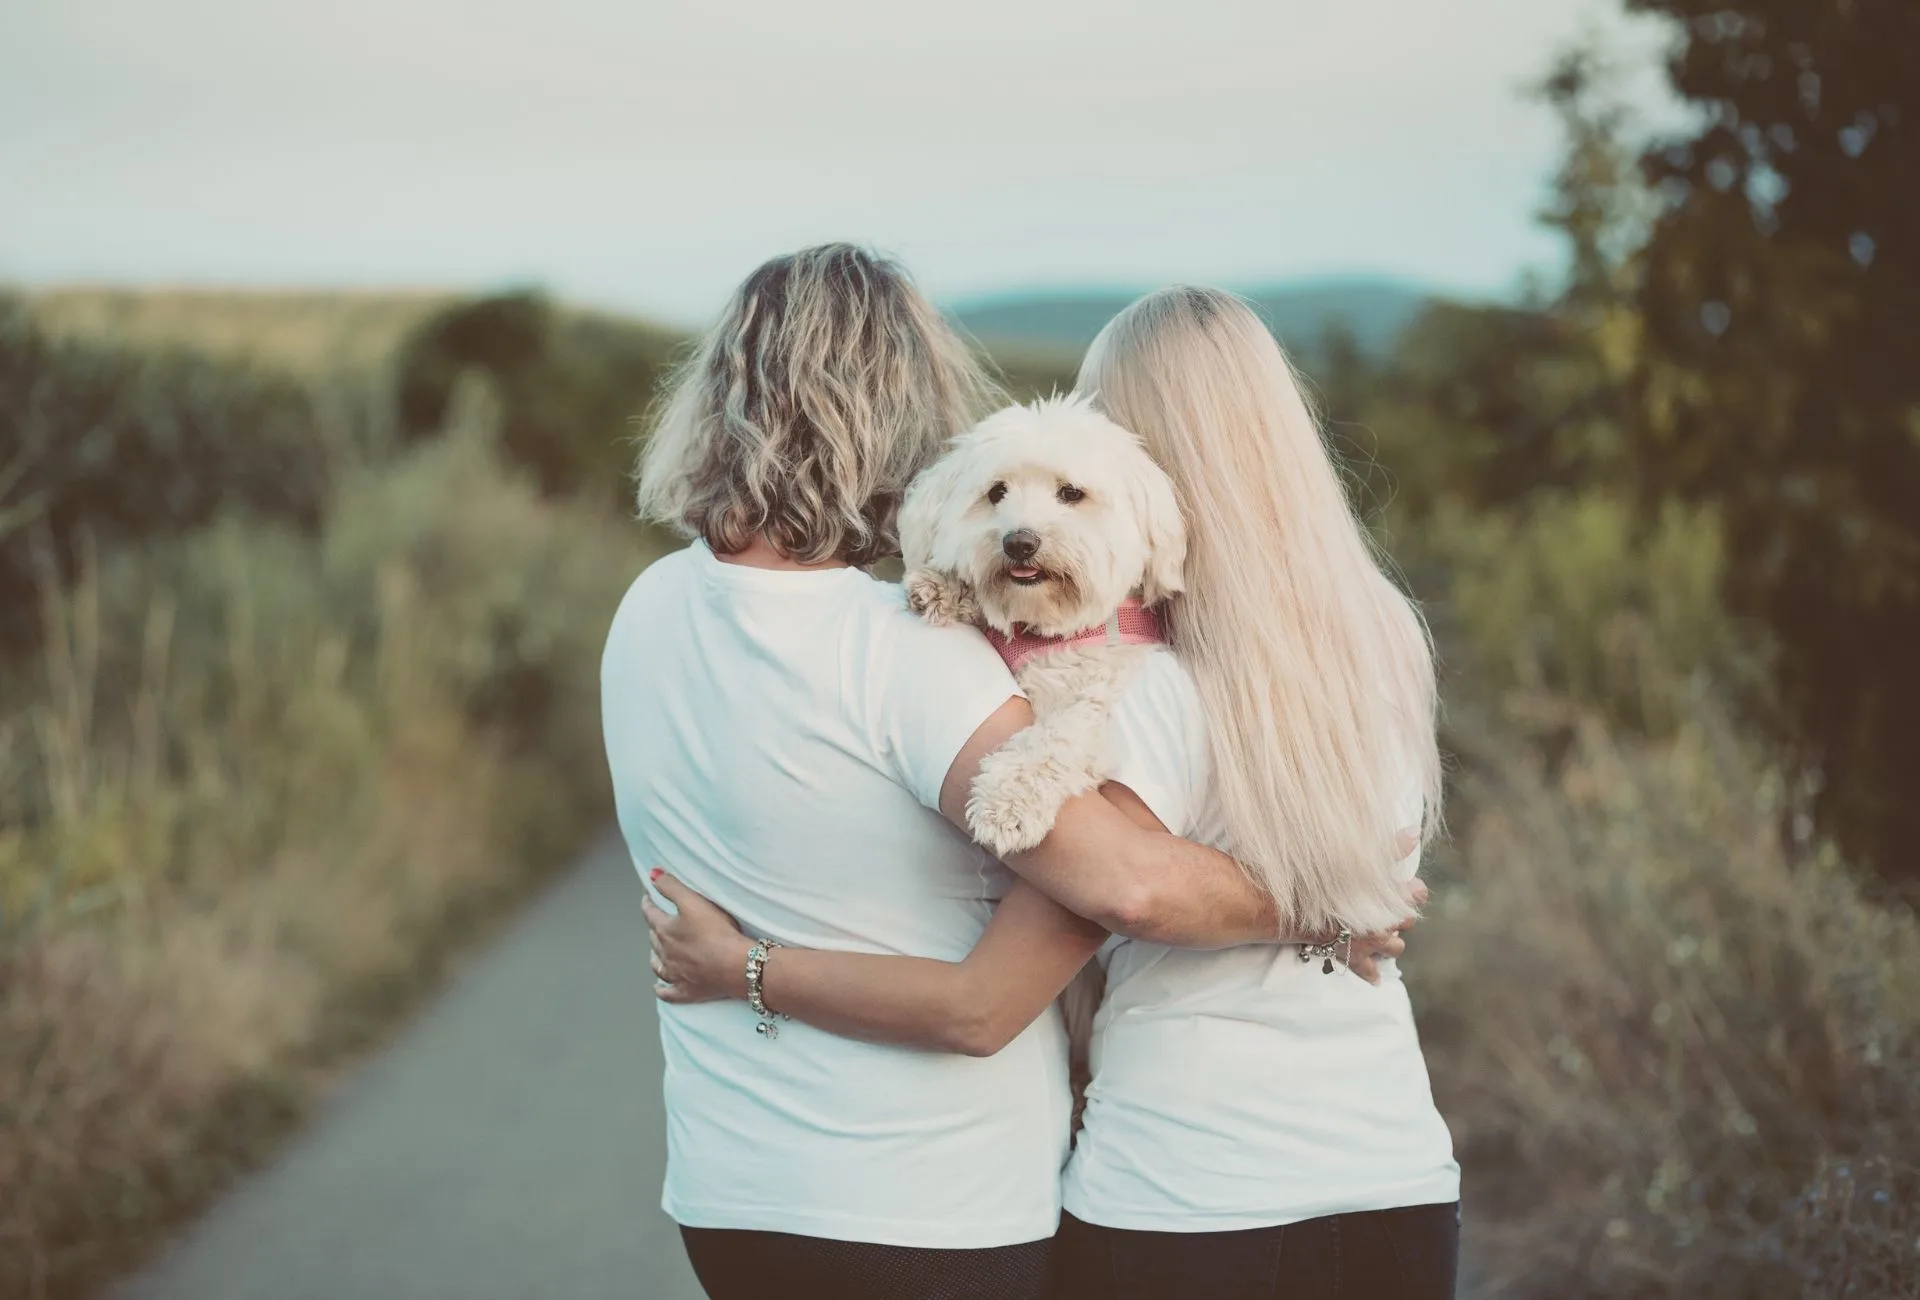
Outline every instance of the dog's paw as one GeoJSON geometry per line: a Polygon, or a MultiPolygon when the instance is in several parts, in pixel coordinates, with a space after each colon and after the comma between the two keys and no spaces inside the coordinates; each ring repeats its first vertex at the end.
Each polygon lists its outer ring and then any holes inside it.
{"type": "Polygon", "coordinates": [[[1045,744],[1048,737],[1044,729],[1030,728],[1011,739],[1008,744],[986,756],[971,788],[966,812],[969,832],[976,841],[999,857],[1036,847],[1050,831],[1062,806],[1071,798],[1098,785],[1092,774],[1064,766],[1045,744]]]}
{"type": "Polygon", "coordinates": [[[1037,846],[1051,829],[1059,805],[1045,807],[1032,798],[1004,797],[998,793],[985,796],[976,791],[967,806],[968,829],[973,839],[1000,859],[1037,846]]]}
{"type": "Polygon", "coordinates": [[[934,570],[921,568],[908,573],[904,581],[908,607],[934,626],[970,623],[978,616],[978,608],[970,588],[965,584],[934,570]]]}

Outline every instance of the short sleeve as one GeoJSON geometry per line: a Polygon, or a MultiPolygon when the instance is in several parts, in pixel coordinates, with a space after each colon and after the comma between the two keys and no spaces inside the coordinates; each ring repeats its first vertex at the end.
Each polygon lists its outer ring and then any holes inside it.
{"type": "Polygon", "coordinates": [[[971,626],[933,627],[903,608],[883,625],[888,646],[877,667],[869,716],[875,745],[897,780],[925,806],[938,811],[942,786],[955,758],[980,726],[1009,699],[1023,695],[1004,662],[979,631],[971,626]]]}
{"type": "Polygon", "coordinates": [[[1172,834],[1192,838],[1199,829],[1209,772],[1203,708],[1191,676],[1169,650],[1150,655],[1135,672],[1109,714],[1109,752],[1112,763],[1110,779],[1131,788],[1172,834]]]}

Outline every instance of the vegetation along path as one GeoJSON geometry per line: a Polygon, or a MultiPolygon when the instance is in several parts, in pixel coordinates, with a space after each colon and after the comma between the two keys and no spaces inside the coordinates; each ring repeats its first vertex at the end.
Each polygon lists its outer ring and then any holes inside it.
{"type": "Polygon", "coordinates": [[[637,881],[616,835],[608,837],[469,968],[388,1050],[349,1079],[283,1159],[239,1188],[150,1268],[114,1292],[117,1300],[517,1300],[544,1295],[583,1300],[700,1300],[674,1228],[657,1207],[664,1153],[659,1050],[637,881]]]}

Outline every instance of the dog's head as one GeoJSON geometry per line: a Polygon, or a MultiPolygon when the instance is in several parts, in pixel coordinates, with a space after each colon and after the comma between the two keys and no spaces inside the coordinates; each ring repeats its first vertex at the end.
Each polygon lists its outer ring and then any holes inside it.
{"type": "Polygon", "coordinates": [[[971,586],[987,622],[1006,633],[1019,623],[1044,636],[1059,636],[1099,624],[1137,588],[1149,605],[1181,591],[1187,538],[1171,484],[1134,435],[1099,413],[1084,398],[1070,397],[1005,408],[961,436],[943,458],[913,481],[899,520],[907,568],[931,568],[971,586]]]}

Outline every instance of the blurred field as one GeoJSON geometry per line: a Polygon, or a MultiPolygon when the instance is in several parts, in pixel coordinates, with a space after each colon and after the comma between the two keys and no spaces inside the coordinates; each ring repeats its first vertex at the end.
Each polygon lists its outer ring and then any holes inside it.
{"type": "Polygon", "coordinates": [[[107,286],[42,291],[25,298],[39,327],[57,338],[149,348],[188,347],[221,359],[265,365],[303,375],[369,374],[390,365],[408,339],[430,316],[455,302],[455,295],[434,292],[396,293],[304,292],[261,290],[126,290],[107,286]]]}
{"type": "MultiPolygon", "coordinates": [[[[608,812],[597,735],[597,654],[614,602],[658,544],[608,505],[614,492],[540,483],[559,463],[517,464],[507,443],[514,391],[473,369],[452,380],[428,426],[408,431],[392,406],[398,360],[438,318],[406,303],[414,333],[392,327],[385,356],[367,350],[358,330],[381,311],[361,299],[289,298],[280,323],[264,299],[246,299],[241,326],[223,323],[212,297],[165,295],[119,322],[73,314],[76,298],[54,298],[59,327],[41,331],[37,308],[0,307],[0,445],[7,649],[0,689],[0,1262],[0,1295],[79,1296],[140,1256],[157,1235],[272,1146],[336,1063],[380,1035],[470,938],[601,829],[608,812]]],[[[576,442],[582,456],[625,461],[623,422],[576,442]]],[[[652,371],[622,405],[643,408],[652,371]]]]}

